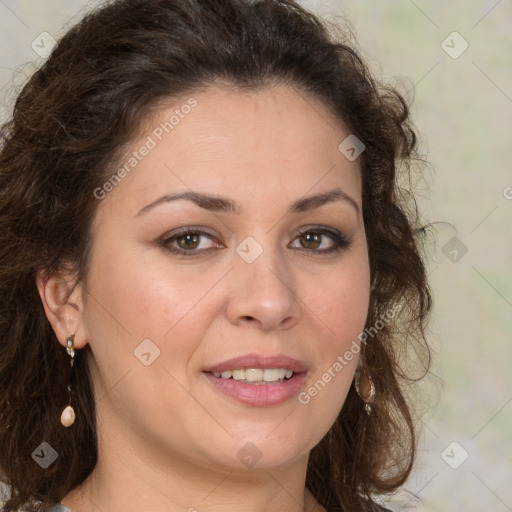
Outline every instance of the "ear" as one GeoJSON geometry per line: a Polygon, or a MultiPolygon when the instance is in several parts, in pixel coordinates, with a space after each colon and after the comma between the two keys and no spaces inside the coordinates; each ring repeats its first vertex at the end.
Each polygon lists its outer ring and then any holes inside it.
{"type": "Polygon", "coordinates": [[[75,285],[76,279],[72,272],[65,267],[66,269],[57,271],[49,275],[40,270],[37,274],[36,282],[40,297],[47,317],[61,345],[66,347],[67,340],[68,336],[74,334],[74,347],[81,350],[87,343],[84,326],[83,315],[83,288],[81,282],[75,285]]]}

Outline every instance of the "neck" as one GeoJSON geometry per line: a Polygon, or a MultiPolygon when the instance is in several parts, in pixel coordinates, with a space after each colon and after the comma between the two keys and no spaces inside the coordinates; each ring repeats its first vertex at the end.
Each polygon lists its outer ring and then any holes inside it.
{"type": "Polygon", "coordinates": [[[127,443],[112,445],[110,438],[108,453],[100,447],[98,463],[89,477],[62,500],[62,504],[68,507],[74,512],[97,512],[101,510],[116,512],[131,510],[150,510],[156,512],[195,512],[203,510],[210,512],[260,512],[264,510],[268,512],[325,512],[305,488],[305,477],[307,466],[307,454],[288,466],[263,470],[250,469],[241,471],[218,467],[213,464],[199,464],[174,456],[162,458],[162,454],[148,452],[147,448],[127,443]]]}

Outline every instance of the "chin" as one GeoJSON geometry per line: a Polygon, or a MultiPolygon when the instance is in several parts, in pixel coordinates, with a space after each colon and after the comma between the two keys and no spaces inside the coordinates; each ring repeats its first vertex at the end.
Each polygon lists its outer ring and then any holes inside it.
{"type": "MultiPolygon", "coordinates": [[[[320,434],[313,439],[297,439],[290,435],[290,429],[284,429],[279,435],[267,434],[273,430],[257,428],[252,436],[249,432],[229,440],[226,444],[218,445],[223,451],[219,454],[211,454],[212,458],[229,471],[249,470],[269,470],[281,468],[291,465],[308,456],[309,452],[319,441],[324,436],[320,434]]],[[[275,429],[278,423],[274,421],[273,428],[275,429]]]]}

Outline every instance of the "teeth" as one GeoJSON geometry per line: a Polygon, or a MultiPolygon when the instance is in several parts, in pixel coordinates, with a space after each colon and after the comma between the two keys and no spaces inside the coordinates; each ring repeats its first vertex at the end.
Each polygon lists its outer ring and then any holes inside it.
{"type": "Polygon", "coordinates": [[[292,370],[284,368],[268,368],[264,369],[252,368],[245,368],[247,369],[226,370],[222,372],[212,372],[215,377],[226,379],[232,378],[238,381],[244,381],[249,383],[270,382],[276,382],[279,380],[287,379],[291,378],[294,372],[292,370]]]}
{"type": "Polygon", "coordinates": [[[252,369],[246,369],[245,372],[245,379],[249,382],[253,382],[262,381],[264,376],[264,374],[267,370],[258,369],[254,369],[250,368],[252,369]]]}
{"type": "Polygon", "coordinates": [[[262,372],[262,379],[260,380],[264,380],[266,382],[275,382],[279,380],[279,373],[278,368],[273,368],[271,369],[264,369],[262,372]]]}
{"type": "Polygon", "coordinates": [[[232,371],[232,375],[233,379],[238,380],[244,380],[245,378],[245,370],[243,369],[239,369],[241,370],[234,370],[232,371]]]}

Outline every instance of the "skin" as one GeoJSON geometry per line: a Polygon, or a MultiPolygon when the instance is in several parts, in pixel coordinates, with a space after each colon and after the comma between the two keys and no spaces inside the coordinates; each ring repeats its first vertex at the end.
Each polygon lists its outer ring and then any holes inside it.
{"type": "MultiPolygon", "coordinates": [[[[346,351],[364,328],[369,302],[370,278],[362,209],[359,161],[349,161],[337,148],[349,133],[321,101],[281,85],[250,92],[215,86],[193,95],[199,104],[99,203],[92,231],[92,250],[88,276],[66,297],[72,278],[64,273],[38,280],[40,294],[48,317],[62,346],[73,332],[78,350],[89,344],[93,355],[89,362],[96,397],[99,461],[89,478],[61,501],[75,512],[122,511],[126,510],[239,512],[323,510],[305,488],[308,454],[332,426],[346,398],[357,363],[357,356],[305,405],[293,398],[278,406],[256,407],[237,402],[216,390],[201,372],[205,367],[248,352],[269,355],[283,354],[304,361],[308,368],[305,391],[346,351]],[[140,209],[165,194],[191,190],[230,197],[242,206],[242,213],[210,212],[185,199],[161,204],[137,216],[140,209]],[[200,227],[213,236],[200,238],[200,244],[167,243],[176,247],[189,247],[197,253],[192,257],[174,255],[160,244],[161,238],[184,226],[200,227]],[[358,210],[348,200],[337,200],[306,212],[288,214],[288,206],[297,199],[325,192],[338,187],[357,204],[358,210]],[[310,243],[296,231],[303,226],[332,228],[346,234],[351,245],[333,253],[321,253],[336,244],[327,234],[310,243]],[[249,235],[264,249],[261,255],[250,265],[234,250],[249,235]],[[159,348],[161,354],[147,367],[134,356],[134,350],[147,338],[159,348]],[[236,454],[250,441],[262,456],[254,466],[246,467],[236,454]]],[[[140,148],[150,133],[190,96],[159,106],[127,153],[140,148]]]]}

